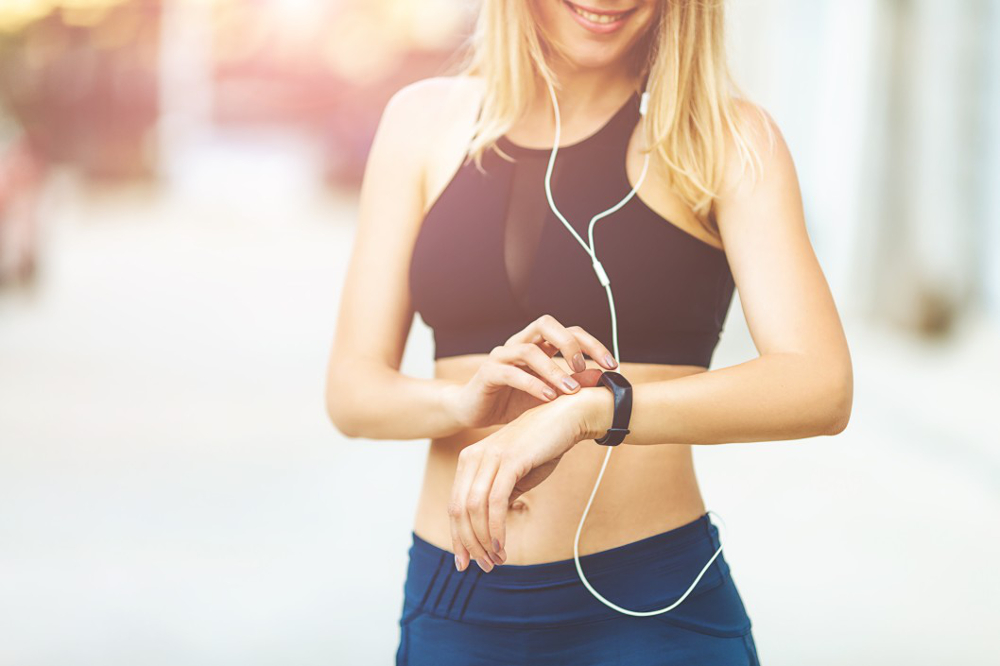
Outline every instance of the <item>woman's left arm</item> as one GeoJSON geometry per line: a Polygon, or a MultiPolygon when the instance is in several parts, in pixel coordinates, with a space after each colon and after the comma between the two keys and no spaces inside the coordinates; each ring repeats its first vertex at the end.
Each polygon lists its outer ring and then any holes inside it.
{"type": "MultiPolygon", "coordinates": [[[[853,397],[853,372],[849,349],[835,303],[808,237],[797,176],[788,147],[770,116],[766,116],[775,140],[771,146],[761,126],[754,141],[763,161],[763,173],[754,179],[743,175],[733,148],[729,146],[724,186],[716,204],[717,221],[750,332],[760,356],[740,364],[680,378],[636,385],[633,389],[633,412],[625,444],[642,445],[669,442],[708,444],[795,439],[841,433],[849,421],[853,397]]],[[[610,425],[613,399],[605,387],[581,390],[576,414],[585,437],[600,437],[610,425]]],[[[755,114],[753,107],[743,106],[746,113],[755,114]]]]}

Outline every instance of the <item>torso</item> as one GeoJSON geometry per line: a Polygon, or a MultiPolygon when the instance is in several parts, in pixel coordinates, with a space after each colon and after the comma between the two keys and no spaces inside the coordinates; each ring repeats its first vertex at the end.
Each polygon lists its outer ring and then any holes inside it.
{"type": "MultiPolygon", "coordinates": [[[[601,551],[672,529],[698,518],[705,510],[695,475],[690,444],[666,443],[661,446],[618,446],[614,451],[580,539],[580,554],[601,551]]],[[[509,564],[531,564],[572,558],[574,533],[607,449],[591,441],[584,441],[569,451],[549,478],[514,502],[508,514],[506,549],[509,564]]],[[[447,509],[459,453],[463,447],[483,439],[497,427],[463,431],[451,437],[431,441],[413,532],[436,546],[452,551],[447,509]]],[[[619,370],[634,383],[663,380],[704,371],[704,368],[622,363],[619,370]]],[[[468,355],[437,360],[435,369],[437,377],[467,381],[486,355],[468,355]]],[[[591,360],[587,367],[599,367],[591,360]]]]}
{"type": "MultiPolygon", "coordinates": [[[[620,446],[615,449],[590,512],[580,542],[581,555],[604,550],[660,533],[694,520],[705,512],[693,465],[691,445],[682,442],[640,447],[620,446]]],[[[588,440],[568,451],[550,478],[515,501],[508,515],[507,544],[508,564],[531,564],[572,558],[574,533],[607,449],[588,440]]],[[[494,432],[497,427],[457,432],[452,436],[431,441],[413,530],[418,536],[447,551],[452,549],[447,509],[460,450],[494,432]]],[[[441,119],[439,137],[427,157],[424,181],[425,213],[440,195],[462,162],[479,102],[479,82],[467,79],[453,81],[462,103],[442,105],[450,117],[441,119]]],[[[714,248],[722,247],[695,219],[692,213],[666,186],[662,175],[650,171],[639,193],[642,203],[686,233],[714,248]]],[[[634,384],[664,380],[706,371],[706,366],[621,362],[619,370],[634,384]]],[[[488,353],[477,353],[439,358],[435,363],[435,377],[465,382],[471,378],[488,353]]],[[[535,118],[533,131],[525,121],[505,135],[522,146],[546,146],[546,126],[535,118]]],[[[589,135],[614,110],[611,102],[603,118],[579,119],[577,126],[564,125],[562,146],[589,135]]],[[[636,182],[642,166],[638,126],[628,144],[626,173],[631,184],[636,182]]],[[[588,367],[600,367],[588,358],[588,367]]],[[[566,366],[561,356],[554,360],[566,366]]]]}

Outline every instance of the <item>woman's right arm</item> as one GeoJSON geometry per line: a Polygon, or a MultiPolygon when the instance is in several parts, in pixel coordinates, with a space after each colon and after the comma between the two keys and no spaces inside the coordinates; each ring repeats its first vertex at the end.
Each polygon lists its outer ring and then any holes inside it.
{"type": "Polygon", "coordinates": [[[398,372],[414,314],[409,296],[408,271],[412,249],[422,219],[424,166],[430,143],[441,123],[431,110],[441,110],[456,87],[456,83],[439,77],[411,84],[397,91],[384,108],[368,157],[360,191],[357,231],[345,279],[327,371],[326,406],[330,420],[345,436],[378,439],[415,439],[444,437],[462,428],[451,406],[456,382],[407,376],[398,372]]]}
{"type": "Polygon", "coordinates": [[[545,314],[493,348],[468,383],[404,376],[399,369],[414,314],[410,300],[408,274],[413,246],[423,218],[425,165],[432,145],[456,145],[456,156],[468,142],[479,101],[478,92],[469,80],[439,77],[420,81],[398,91],[386,106],[373,141],[361,186],[358,227],[344,285],[327,373],[326,400],[328,414],[334,425],[346,436],[373,439],[409,439],[442,438],[464,429],[507,423],[529,408],[597,383],[600,371],[586,369],[583,352],[609,370],[617,366],[606,345],[578,326],[568,326],[545,314]],[[573,367],[564,368],[552,358],[558,351],[573,367]],[[461,132],[455,118],[468,119],[467,134],[461,132]],[[440,110],[449,110],[456,114],[451,118],[440,110]]]}

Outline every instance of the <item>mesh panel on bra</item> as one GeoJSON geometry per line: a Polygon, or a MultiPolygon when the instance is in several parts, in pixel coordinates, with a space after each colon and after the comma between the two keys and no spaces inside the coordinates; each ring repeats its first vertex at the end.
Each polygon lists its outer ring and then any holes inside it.
{"type": "MultiPolygon", "coordinates": [[[[527,297],[537,262],[545,261],[545,256],[539,256],[546,224],[562,224],[550,211],[545,190],[545,177],[548,161],[548,154],[542,155],[518,156],[513,166],[506,215],[504,222],[503,253],[506,276],[514,299],[524,310],[528,310],[527,297]]],[[[563,170],[557,157],[551,180],[552,191],[558,207],[560,202],[556,196],[563,170]]]]}

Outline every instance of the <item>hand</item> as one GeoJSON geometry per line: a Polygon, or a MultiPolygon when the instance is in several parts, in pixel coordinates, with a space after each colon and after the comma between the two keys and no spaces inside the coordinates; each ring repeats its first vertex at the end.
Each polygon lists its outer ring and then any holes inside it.
{"type": "Polygon", "coordinates": [[[584,351],[609,371],[618,365],[607,348],[596,338],[578,326],[565,327],[552,316],[546,313],[490,352],[489,357],[467,383],[455,386],[449,401],[458,421],[468,429],[509,423],[527,410],[552,401],[559,395],[576,393],[584,386],[596,386],[602,371],[596,368],[587,369],[583,355],[584,351]],[[559,351],[576,372],[569,374],[551,358],[559,351]]]}
{"type": "Polygon", "coordinates": [[[456,555],[456,569],[464,570],[473,558],[486,573],[505,560],[505,529],[508,506],[519,496],[541,483],[553,472],[564,454],[585,437],[584,403],[571,396],[525,412],[503,427],[482,440],[463,449],[460,454],[448,509],[450,521],[453,549],[456,555]]]}

